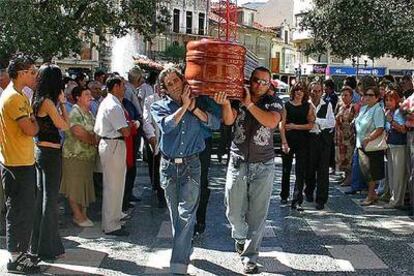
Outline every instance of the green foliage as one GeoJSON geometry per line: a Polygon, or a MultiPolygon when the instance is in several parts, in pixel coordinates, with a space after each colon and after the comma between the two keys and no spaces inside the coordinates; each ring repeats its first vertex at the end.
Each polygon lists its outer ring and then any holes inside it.
{"type": "Polygon", "coordinates": [[[314,52],[322,53],[328,50],[333,54],[340,57],[345,58],[356,56],[367,55],[373,58],[378,58],[386,54],[410,60],[414,57],[414,0],[314,0],[314,9],[306,15],[301,25],[303,29],[309,29],[312,33],[314,37],[313,42],[308,46],[307,53],[314,52]]]}
{"type": "Polygon", "coordinates": [[[144,36],[145,40],[149,41],[158,33],[162,33],[170,22],[171,15],[165,6],[160,1],[152,0],[122,0],[121,5],[126,25],[125,27],[128,29],[134,29],[139,33],[144,36]]]}
{"type": "Polygon", "coordinates": [[[184,46],[176,44],[172,44],[168,46],[165,51],[164,54],[167,59],[170,59],[176,63],[178,63],[184,61],[186,50],[184,46]]]}
{"type": "Polygon", "coordinates": [[[160,5],[154,0],[0,0],[0,60],[6,60],[17,51],[25,52],[37,58],[39,57],[46,61],[50,61],[53,57],[63,58],[79,52],[83,42],[91,43],[95,47],[91,40],[93,34],[98,36],[100,42],[104,42],[107,34],[121,36],[132,30],[142,34],[146,39],[150,39],[153,34],[163,29],[161,27],[169,18],[165,8],[160,7],[164,12],[156,17],[155,8],[160,5]]]}

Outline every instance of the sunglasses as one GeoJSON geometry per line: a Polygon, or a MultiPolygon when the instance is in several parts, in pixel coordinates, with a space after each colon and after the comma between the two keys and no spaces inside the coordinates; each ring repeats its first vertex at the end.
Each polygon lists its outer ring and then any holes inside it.
{"type": "Polygon", "coordinates": [[[252,81],[260,85],[265,86],[269,85],[270,81],[265,80],[257,78],[258,77],[254,77],[253,76],[252,81]]]}
{"type": "Polygon", "coordinates": [[[364,96],[371,97],[375,97],[375,94],[367,93],[365,93],[364,96]]]}

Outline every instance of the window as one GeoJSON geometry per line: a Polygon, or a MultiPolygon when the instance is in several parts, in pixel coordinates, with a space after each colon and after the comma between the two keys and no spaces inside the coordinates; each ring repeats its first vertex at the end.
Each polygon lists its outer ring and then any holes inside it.
{"type": "Polygon", "coordinates": [[[249,26],[253,26],[254,22],[254,13],[250,13],[249,21],[248,24],[249,26]]]}
{"type": "Polygon", "coordinates": [[[204,35],[204,28],[205,14],[203,13],[199,13],[199,27],[198,27],[199,29],[198,34],[200,35],[204,35]]]}
{"type": "Polygon", "coordinates": [[[289,34],[288,30],[285,30],[284,35],[285,44],[289,44],[289,34]]]}
{"type": "Polygon", "coordinates": [[[180,10],[176,9],[174,9],[173,14],[173,32],[178,33],[179,33],[180,27],[180,10]]]}
{"type": "Polygon", "coordinates": [[[186,32],[187,34],[191,34],[192,32],[192,12],[187,11],[186,14],[186,32]]]}
{"type": "Polygon", "coordinates": [[[238,24],[243,24],[244,22],[243,23],[244,13],[242,11],[240,12],[238,12],[238,24]]]}

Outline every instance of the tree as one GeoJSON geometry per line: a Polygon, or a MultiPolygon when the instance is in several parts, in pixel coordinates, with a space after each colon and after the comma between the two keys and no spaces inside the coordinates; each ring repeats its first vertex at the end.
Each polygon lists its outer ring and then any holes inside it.
{"type": "Polygon", "coordinates": [[[83,42],[91,43],[91,46],[95,46],[92,40],[93,35],[98,36],[100,42],[104,42],[107,34],[121,36],[134,29],[148,38],[154,32],[153,21],[163,23],[163,17],[158,20],[155,15],[156,0],[78,0],[74,1],[62,0],[33,0],[29,1],[11,0],[0,0],[0,59],[7,60],[17,51],[24,52],[36,58],[41,58],[45,61],[49,61],[53,58],[63,58],[79,53],[83,42]]]}
{"type": "Polygon", "coordinates": [[[173,62],[178,63],[183,61],[185,57],[186,50],[184,46],[173,43],[167,47],[164,53],[165,57],[172,60],[173,62]]]}
{"type": "Polygon", "coordinates": [[[414,5],[413,0],[314,0],[314,9],[305,16],[301,24],[302,29],[309,29],[314,37],[313,41],[309,44],[306,53],[321,53],[329,51],[332,54],[344,58],[355,57],[363,55],[367,55],[372,58],[377,58],[387,54],[397,57],[411,60],[414,56],[414,10],[414,5]]]}

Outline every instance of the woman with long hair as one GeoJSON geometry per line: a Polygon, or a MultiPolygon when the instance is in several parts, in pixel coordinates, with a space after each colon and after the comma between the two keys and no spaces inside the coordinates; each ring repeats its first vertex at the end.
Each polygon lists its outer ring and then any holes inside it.
{"type": "Polygon", "coordinates": [[[307,142],[309,135],[309,130],[312,129],[315,119],[314,111],[312,107],[308,102],[309,96],[306,84],[299,82],[292,87],[290,97],[290,101],[286,102],[282,116],[282,120],[279,127],[282,143],[282,159],[283,165],[281,197],[281,203],[286,205],[290,190],[290,174],[292,166],[293,156],[295,156],[295,172],[296,178],[294,194],[292,202],[292,208],[297,209],[295,208],[301,209],[301,205],[303,201],[303,192],[307,154],[307,142]]]}
{"type": "Polygon", "coordinates": [[[36,137],[36,150],[37,192],[34,225],[31,240],[31,254],[42,259],[54,259],[58,258],[64,254],[64,248],[58,230],[58,197],[61,178],[62,166],[61,136],[59,131],[68,129],[69,123],[69,119],[65,107],[65,97],[63,91],[63,84],[62,73],[59,67],[53,64],[45,64],[40,67],[37,79],[37,85],[33,105],[34,114],[39,126],[39,131],[36,137]]]}

